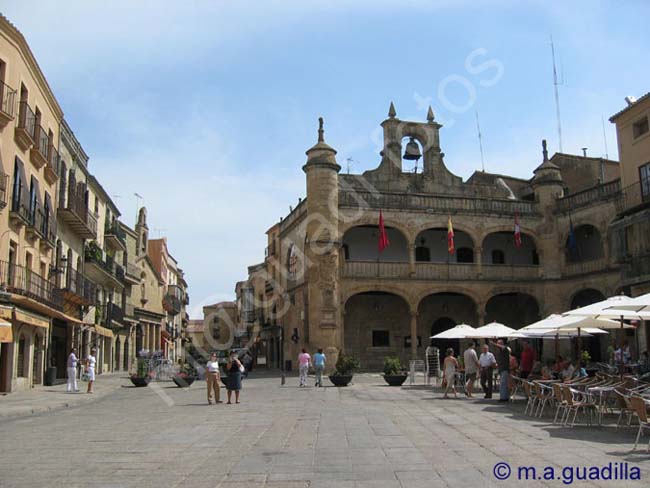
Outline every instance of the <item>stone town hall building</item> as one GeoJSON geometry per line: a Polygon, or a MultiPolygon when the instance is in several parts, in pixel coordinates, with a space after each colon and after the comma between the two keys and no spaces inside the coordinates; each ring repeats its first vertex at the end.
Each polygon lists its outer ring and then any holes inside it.
{"type": "MultiPolygon", "coordinates": [[[[244,319],[261,324],[268,365],[278,365],[284,359],[295,359],[300,348],[323,348],[334,357],[341,350],[359,357],[363,369],[379,369],[386,355],[398,355],[405,361],[414,356],[422,358],[430,336],[463,321],[476,327],[494,320],[518,328],[546,315],[584,305],[619,292],[620,271],[609,250],[608,227],[616,215],[616,197],[620,190],[618,163],[610,160],[557,153],[549,159],[544,142],[542,161],[528,180],[476,171],[466,182],[446,168],[439,138],[440,127],[430,108],[426,123],[399,120],[392,105],[387,119],[382,122],[384,143],[379,166],[360,175],[341,174],[335,150],[325,142],[321,119],[318,142],[306,152],[306,198],[268,232],[268,249],[263,265],[251,266],[242,292],[249,294],[247,303],[256,302],[257,310],[244,319]],[[378,254],[378,224],[381,210],[391,246],[378,254]],[[450,255],[447,248],[447,223],[450,216],[455,234],[455,253],[450,255]],[[521,227],[522,245],[514,245],[514,227],[516,215],[521,227]],[[404,150],[413,158],[421,151],[422,158],[415,170],[413,159],[403,159],[404,150]]],[[[591,353],[598,356],[607,345],[594,342],[591,353]]]]}

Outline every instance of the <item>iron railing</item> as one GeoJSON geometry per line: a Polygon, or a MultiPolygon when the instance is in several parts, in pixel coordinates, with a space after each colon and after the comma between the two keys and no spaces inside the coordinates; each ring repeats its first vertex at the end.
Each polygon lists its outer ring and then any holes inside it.
{"type": "Polygon", "coordinates": [[[18,198],[19,195],[14,190],[11,207],[11,212],[19,216],[22,221],[26,223],[30,223],[32,219],[31,218],[31,211],[29,205],[29,200],[24,198],[18,198]]]}
{"type": "Polygon", "coordinates": [[[77,191],[74,185],[69,185],[68,192],[67,205],[61,200],[58,207],[67,210],[74,214],[92,233],[95,237],[97,234],[97,218],[89,210],[86,202],[85,195],[77,191]]]}
{"type": "Polygon", "coordinates": [[[115,220],[111,223],[107,222],[105,226],[105,236],[112,236],[118,240],[125,248],[126,244],[126,234],[120,225],[118,220],[115,220]]]}
{"type": "Polygon", "coordinates": [[[620,213],[627,213],[635,208],[650,204],[650,181],[645,181],[645,189],[643,182],[640,181],[623,189],[620,194],[617,204],[617,211],[620,213]]]}
{"type": "Polygon", "coordinates": [[[163,306],[167,312],[176,314],[181,311],[182,305],[184,292],[178,285],[168,285],[167,290],[165,296],[163,300],[163,306]]]}
{"type": "Polygon", "coordinates": [[[36,144],[36,148],[43,158],[43,159],[48,160],[48,149],[50,145],[50,139],[48,134],[42,126],[38,124],[35,124],[34,135],[35,142],[36,144]]]}
{"type": "Polygon", "coordinates": [[[2,174],[0,169],[0,209],[6,208],[7,202],[7,196],[8,178],[8,174],[2,174]]]}
{"type": "Polygon", "coordinates": [[[12,88],[8,85],[1,81],[0,82],[0,111],[12,119],[15,117],[16,95],[16,90],[12,88]]]}
{"type": "Polygon", "coordinates": [[[112,326],[113,322],[115,322],[119,324],[123,323],[124,317],[124,310],[118,305],[114,303],[108,303],[108,319],[112,326]]]}
{"type": "Polygon", "coordinates": [[[35,135],[36,118],[35,114],[29,106],[27,101],[21,101],[19,104],[19,111],[18,128],[24,130],[31,137],[33,142],[35,140],[34,133],[35,135]]]}
{"type": "Polygon", "coordinates": [[[85,278],[82,272],[69,268],[66,274],[66,278],[63,289],[80,297],[91,304],[91,305],[95,303],[97,294],[97,288],[95,284],[89,280],[85,278]]]}
{"type": "Polygon", "coordinates": [[[618,198],[621,192],[621,187],[620,180],[619,179],[596,186],[559,199],[556,201],[556,212],[568,212],[577,208],[595,205],[601,202],[618,198]]]}
{"type": "Polygon", "coordinates": [[[55,292],[55,286],[53,282],[26,267],[5,261],[0,261],[0,283],[5,286],[8,292],[25,296],[58,310],[63,309],[61,296],[55,292]]]}
{"type": "Polygon", "coordinates": [[[86,246],[84,254],[84,258],[86,262],[94,263],[103,269],[109,274],[120,280],[124,280],[124,270],[120,265],[116,264],[113,258],[109,255],[103,256],[103,251],[95,244],[92,243],[86,246]]]}

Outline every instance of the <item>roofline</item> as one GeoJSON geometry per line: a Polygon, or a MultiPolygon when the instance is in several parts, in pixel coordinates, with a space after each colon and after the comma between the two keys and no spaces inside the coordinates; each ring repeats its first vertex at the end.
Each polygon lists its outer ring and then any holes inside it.
{"type": "Polygon", "coordinates": [[[89,174],[88,179],[89,183],[97,188],[102,195],[102,196],[111,207],[117,218],[118,217],[122,216],[117,207],[105,190],[94,175],[89,174]]]}
{"type": "Polygon", "coordinates": [[[645,101],[646,99],[650,98],[650,91],[642,96],[633,103],[616,113],[609,118],[609,121],[613,123],[617,119],[622,115],[633,108],[638,104],[641,102],[645,101]]]}
{"type": "Polygon", "coordinates": [[[557,156],[562,156],[581,159],[597,161],[602,162],[606,162],[618,165],[620,164],[619,161],[609,159],[600,157],[595,157],[572,154],[559,152],[555,152],[551,158],[551,160],[557,156]]]}
{"type": "Polygon", "coordinates": [[[493,173],[477,170],[475,170],[470,177],[471,178],[474,174],[479,173],[492,176],[514,180],[516,180],[525,183],[529,183],[530,179],[519,178],[517,177],[501,174],[493,173]]]}
{"type": "Polygon", "coordinates": [[[26,65],[33,70],[35,79],[40,85],[52,110],[58,118],[58,123],[63,118],[64,114],[62,109],[58,102],[31,49],[24,36],[13,23],[0,13],[0,32],[7,34],[21,49],[24,60],[26,65]]]}

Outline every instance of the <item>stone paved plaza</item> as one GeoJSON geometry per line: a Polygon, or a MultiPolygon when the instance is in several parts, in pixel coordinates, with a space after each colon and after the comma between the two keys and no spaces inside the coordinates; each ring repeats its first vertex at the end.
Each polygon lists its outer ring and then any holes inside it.
{"type": "MultiPolygon", "coordinates": [[[[245,381],[241,405],[206,405],[204,382],[196,383],[184,391],[169,384],[141,389],[124,386],[92,403],[38,415],[0,420],[0,487],[166,487],[391,488],[520,486],[525,481],[497,481],[492,473],[495,463],[504,461],[513,466],[598,466],[613,462],[627,462],[642,469],[642,482],[622,481],[575,483],[582,486],[646,486],[650,471],[650,453],[630,453],[636,429],[615,430],[611,425],[600,429],[580,427],[574,429],[552,426],[549,418],[534,421],[522,415],[523,403],[502,404],[492,401],[457,399],[443,400],[440,393],[429,388],[389,388],[378,375],[357,375],[353,387],[297,388],[297,378],[289,378],[284,387],[276,377],[257,377],[245,381]]],[[[529,486],[566,486],[558,481],[525,483],[529,486]]]]}

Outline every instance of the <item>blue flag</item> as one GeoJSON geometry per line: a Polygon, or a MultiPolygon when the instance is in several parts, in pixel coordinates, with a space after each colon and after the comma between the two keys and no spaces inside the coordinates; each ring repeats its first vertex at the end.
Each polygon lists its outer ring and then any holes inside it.
{"type": "Polygon", "coordinates": [[[567,246],[568,245],[569,250],[577,250],[577,242],[572,222],[570,219],[570,227],[567,246]]]}

